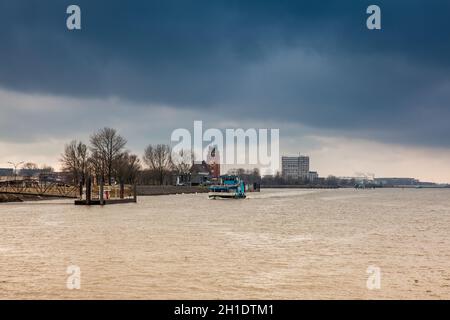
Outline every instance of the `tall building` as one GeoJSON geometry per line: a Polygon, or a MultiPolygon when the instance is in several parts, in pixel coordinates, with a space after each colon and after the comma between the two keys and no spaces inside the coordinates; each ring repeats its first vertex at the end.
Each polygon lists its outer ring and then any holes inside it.
{"type": "Polygon", "coordinates": [[[319,177],[318,173],[314,171],[310,171],[308,175],[308,181],[312,183],[317,181],[319,177]]]}
{"type": "Polygon", "coordinates": [[[308,156],[303,156],[301,155],[297,157],[282,156],[282,176],[287,179],[305,179],[309,178],[309,170],[310,160],[308,156]]]}

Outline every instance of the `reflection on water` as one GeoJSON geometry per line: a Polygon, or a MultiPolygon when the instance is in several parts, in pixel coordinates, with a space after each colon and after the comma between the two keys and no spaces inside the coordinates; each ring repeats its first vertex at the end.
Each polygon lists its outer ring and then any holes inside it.
{"type": "Polygon", "coordinates": [[[103,298],[190,299],[279,298],[283,299],[320,298],[405,298],[450,298],[450,190],[264,190],[244,200],[208,200],[205,194],[141,197],[139,203],[101,207],[76,207],[65,201],[0,205],[0,298],[103,298]],[[372,265],[380,267],[382,273],[381,290],[366,289],[367,268],[372,265]],[[67,266],[79,266],[81,270],[81,290],[66,289],[67,266]]]}

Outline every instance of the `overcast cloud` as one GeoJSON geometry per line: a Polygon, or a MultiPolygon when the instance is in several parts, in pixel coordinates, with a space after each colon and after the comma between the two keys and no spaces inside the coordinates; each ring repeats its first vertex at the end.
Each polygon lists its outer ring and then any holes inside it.
{"type": "MultiPolygon", "coordinates": [[[[249,0],[135,1],[28,1],[4,0],[0,4],[0,142],[4,144],[27,144],[53,140],[58,146],[71,137],[85,138],[99,126],[108,125],[119,128],[130,141],[130,148],[138,152],[149,142],[166,142],[172,130],[179,127],[192,127],[192,120],[204,120],[210,127],[231,123],[237,126],[281,128],[283,153],[313,153],[326,145],[324,140],[316,137],[338,137],[343,145],[358,140],[358,154],[381,145],[386,152],[399,146],[411,150],[428,150],[425,157],[447,160],[447,151],[450,146],[450,26],[448,1],[375,1],[382,9],[382,31],[368,31],[365,25],[367,7],[373,1],[253,1],[249,0]],[[65,24],[67,5],[76,3],[82,8],[82,31],[67,31],[65,24]]],[[[372,170],[391,174],[388,163],[375,163],[368,157],[359,161],[362,167],[378,166],[372,170]]],[[[442,174],[399,170],[399,175],[413,175],[436,180],[442,180],[442,174]]],[[[332,173],[332,164],[322,162],[323,154],[317,153],[319,169],[332,173]]],[[[0,159],[10,157],[0,149],[0,159]]],[[[357,168],[346,171],[351,175],[357,168]]],[[[31,154],[40,157],[36,150],[31,154]]]]}

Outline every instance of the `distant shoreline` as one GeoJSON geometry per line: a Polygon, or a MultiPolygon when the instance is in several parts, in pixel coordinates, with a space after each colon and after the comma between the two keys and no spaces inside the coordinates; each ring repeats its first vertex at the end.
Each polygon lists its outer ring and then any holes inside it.
{"type": "Polygon", "coordinates": [[[148,196],[167,195],[184,194],[207,193],[208,189],[207,187],[197,186],[178,186],[166,185],[162,186],[152,185],[137,185],[137,196],[148,196]]]}
{"type": "MultiPolygon", "coordinates": [[[[174,186],[168,185],[164,186],[148,185],[137,185],[137,196],[156,196],[167,195],[186,194],[207,193],[209,188],[202,186],[174,186]]],[[[68,199],[52,196],[45,197],[47,196],[30,195],[7,193],[0,193],[0,203],[18,203],[28,201],[57,200],[55,199],[68,199]]],[[[352,187],[326,186],[314,186],[292,185],[261,185],[261,189],[355,189],[352,187]]],[[[450,186],[386,186],[384,187],[378,187],[375,189],[450,189],[450,186]]],[[[369,190],[374,188],[365,188],[369,190]]]]}
{"type": "Polygon", "coordinates": [[[440,186],[436,185],[432,186],[378,186],[374,188],[370,187],[364,188],[357,188],[349,186],[319,186],[297,185],[261,185],[261,189],[449,189],[450,186],[446,185],[440,186]]]}
{"type": "Polygon", "coordinates": [[[263,189],[337,189],[342,187],[334,186],[318,186],[300,185],[261,185],[260,188],[263,189]]]}

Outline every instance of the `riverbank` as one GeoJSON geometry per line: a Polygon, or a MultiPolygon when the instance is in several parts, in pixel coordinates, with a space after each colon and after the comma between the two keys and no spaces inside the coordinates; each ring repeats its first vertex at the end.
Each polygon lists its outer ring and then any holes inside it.
{"type": "Polygon", "coordinates": [[[9,203],[29,201],[38,201],[43,200],[60,199],[57,197],[45,197],[34,195],[13,194],[9,193],[0,193],[0,203],[9,203]]]}
{"type": "Polygon", "coordinates": [[[317,185],[261,185],[260,188],[263,189],[337,189],[341,187],[337,186],[317,185]]]}
{"type": "MultiPolygon", "coordinates": [[[[207,193],[208,191],[207,187],[197,186],[173,186],[169,185],[165,186],[141,185],[137,187],[137,196],[152,196],[165,195],[186,194],[207,193]]],[[[5,193],[0,193],[0,203],[34,201],[54,199],[58,199],[58,197],[45,197],[34,195],[28,195],[5,193]]]]}
{"type": "Polygon", "coordinates": [[[21,202],[23,201],[19,196],[11,194],[0,194],[0,203],[11,202],[21,202]]]}
{"type": "Polygon", "coordinates": [[[184,194],[207,193],[208,191],[207,187],[197,186],[173,186],[169,185],[165,186],[141,185],[137,185],[137,196],[150,196],[163,195],[184,194]]]}
{"type": "MultiPolygon", "coordinates": [[[[350,185],[342,186],[338,186],[316,185],[261,185],[261,189],[342,189],[354,189],[356,186],[348,186],[350,185]]],[[[364,188],[358,188],[361,189],[373,189],[377,188],[377,189],[381,188],[386,189],[449,189],[450,185],[387,185],[379,186],[381,185],[376,185],[371,187],[367,186],[364,188]]]]}

